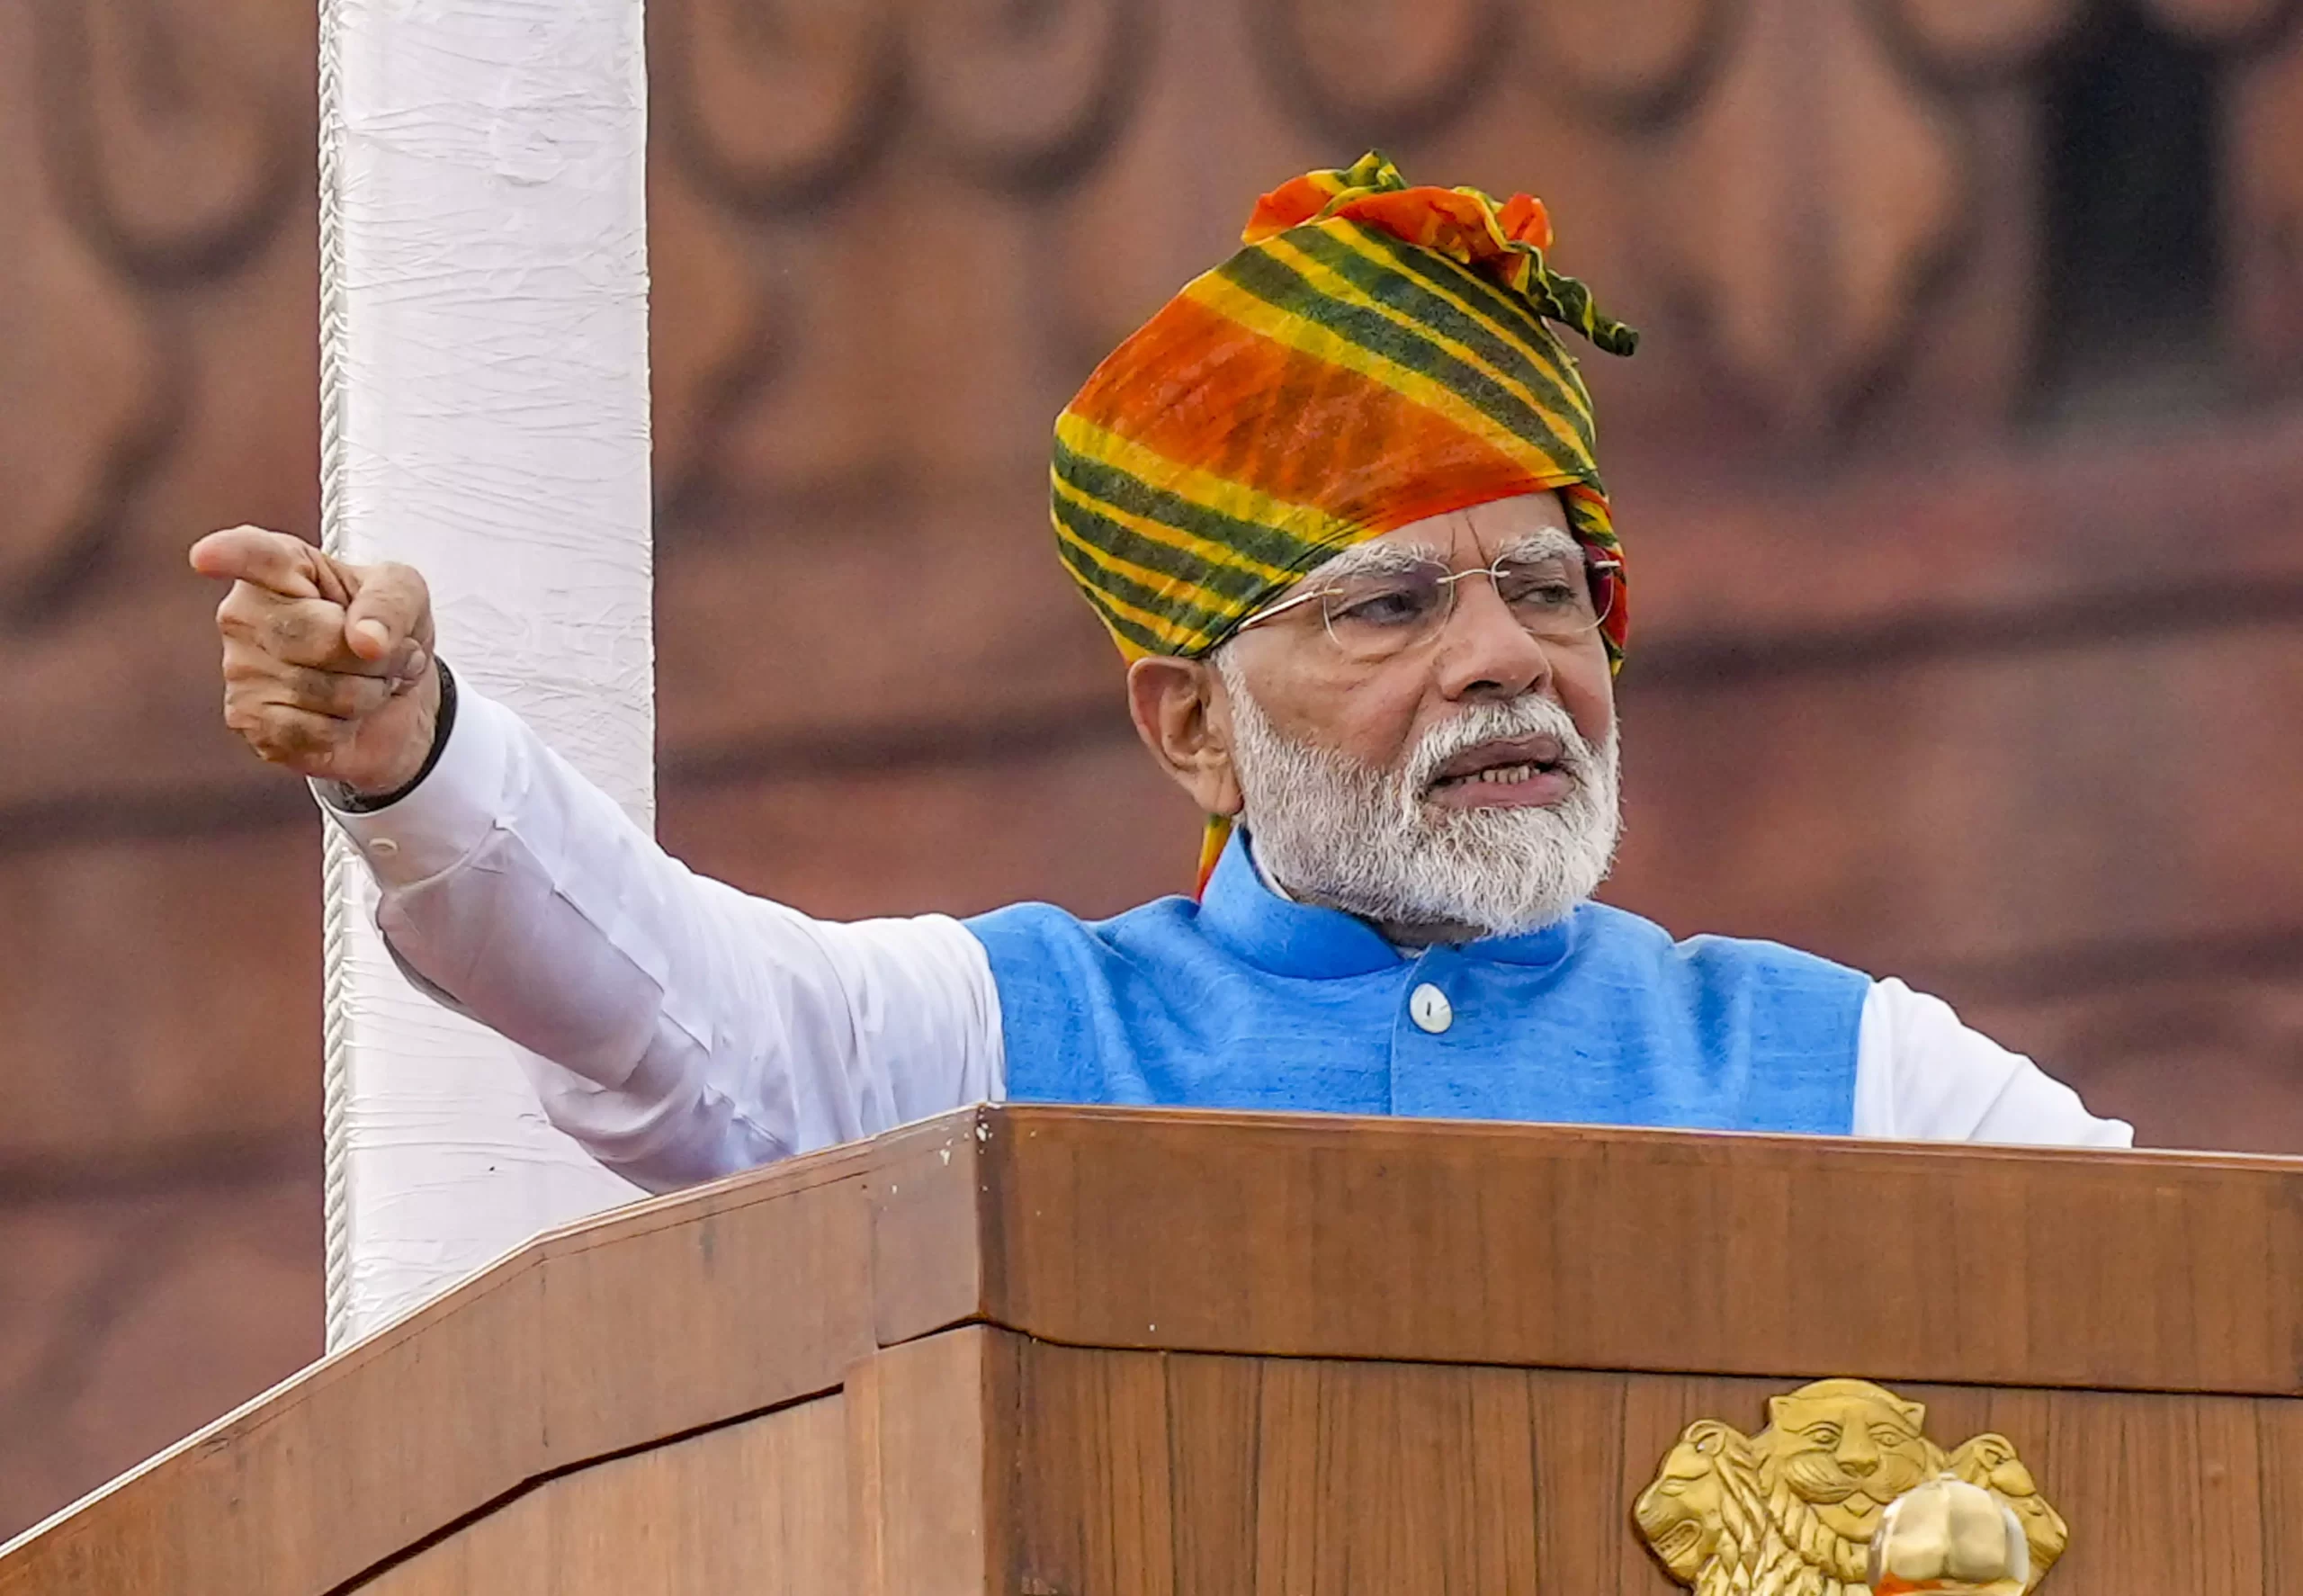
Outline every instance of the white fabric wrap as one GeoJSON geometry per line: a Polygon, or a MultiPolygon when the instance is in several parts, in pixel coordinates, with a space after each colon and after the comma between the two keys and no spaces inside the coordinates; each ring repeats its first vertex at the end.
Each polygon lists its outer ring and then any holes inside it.
{"type": "MultiPolygon", "coordinates": [[[[435,598],[441,652],[464,680],[517,710],[643,829],[652,827],[652,663],[644,173],[646,106],[640,0],[320,0],[324,541],[353,561],[404,560],[425,572],[435,598]]],[[[377,895],[371,874],[332,826],[327,891],[329,1346],[337,1347],[399,1315],[538,1232],[637,1195],[547,1123],[515,1045],[421,996],[397,970],[373,923],[377,895]]]]}

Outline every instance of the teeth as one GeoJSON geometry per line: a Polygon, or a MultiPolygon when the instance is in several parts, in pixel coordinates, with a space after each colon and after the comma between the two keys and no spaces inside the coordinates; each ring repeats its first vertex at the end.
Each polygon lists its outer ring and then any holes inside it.
{"type": "Polygon", "coordinates": [[[1539,760],[1485,768],[1459,776],[1447,777],[1435,785],[1440,786],[1457,786],[1466,785],[1512,785],[1531,780],[1539,775],[1548,774],[1559,768],[1559,762],[1539,760]]]}

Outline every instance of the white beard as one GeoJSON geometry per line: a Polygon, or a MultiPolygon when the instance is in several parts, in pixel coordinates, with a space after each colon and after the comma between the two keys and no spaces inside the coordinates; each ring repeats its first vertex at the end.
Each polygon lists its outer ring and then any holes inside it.
{"type": "Polygon", "coordinates": [[[1620,829],[1618,745],[1613,729],[1600,747],[1585,741],[1562,706],[1531,694],[1505,704],[1475,704],[1426,734],[1398,771],[1376,770],[1333,750],[1287,740],[1275,731],[1220,650],[1214,659],[1231,697],[1235,736],[1232,760],[1244,796],[1243,820],[1259,866],[1288,892],[1393,928],[1468,928],[1488,935],[1515,935],[1564,920],[1608,875],[1620,829]],[[1481,742],[1531,735],[1555,736],[1564,750],[1559,769],[1573,779],[1573,791],[1555,807],[1433,809],[1422,798],[1440,765],[1481,742]]]}

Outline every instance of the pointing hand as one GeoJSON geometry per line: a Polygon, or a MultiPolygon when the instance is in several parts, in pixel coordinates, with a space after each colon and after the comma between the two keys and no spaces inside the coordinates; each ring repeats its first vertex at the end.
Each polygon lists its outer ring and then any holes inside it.
{"type": "Polygon", "coordinates": [[[428,587],[413,567],[391,563],[361,566],[336,560],[293,535],[245,525],[203,536],[190,551],[191,564],[200,574],[233,583],[216,614],[223,643],[224,719],[262,758],[308,776],[336,781],[365,796],[392,792],[416,779],[430,752],[441,697],[428,587]]]}

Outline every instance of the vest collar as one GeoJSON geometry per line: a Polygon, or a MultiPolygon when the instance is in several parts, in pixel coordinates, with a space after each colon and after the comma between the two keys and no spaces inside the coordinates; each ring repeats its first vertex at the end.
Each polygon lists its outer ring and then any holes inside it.
{"type": "MultiPolygon", "coordinates": [[[[1398,968],[1411,959],[1367,921],[1341,910],[1293,901],[1273,892],[1250,857],[1245,830],[1234,829],[1202,896],[1198,922],[1205,933],[1248,963],[1274,974],[1305,979],[1341,979],[1398,968]]],[[[1470,960],[1541,967],[1562,963],[1572,950],[1587,905],[1580,905],[1569,919],[1530,932],[1448,946],[1447,951],[1470,960]]]]}

